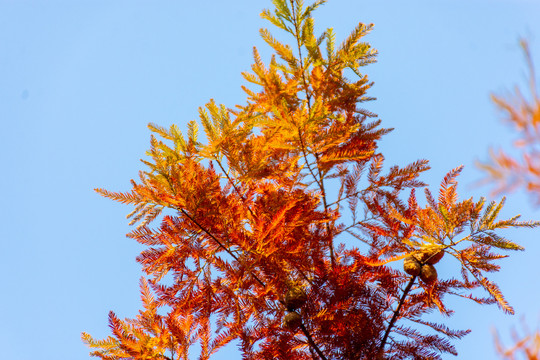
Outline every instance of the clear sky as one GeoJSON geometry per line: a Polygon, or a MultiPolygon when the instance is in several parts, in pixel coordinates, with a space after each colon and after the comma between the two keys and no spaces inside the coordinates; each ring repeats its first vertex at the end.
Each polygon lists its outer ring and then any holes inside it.
{"type": "MultiPolygon", "coordinates": [[[[125,192],[143,165],[139,162],[149,145],[149,121],[166,126],[175,123],[182,127],[197,116],[197,109],[211,98],[230,107],[244,103],[241,72],[250,68],[252,46],[258,46],[267,61],[269,52],[258,35],[258,28],[270,26],[258,17],[261,10],[271,6],[270,0],[203,1],[75,0],[0,0],[0,145],[2,204],[0,208],[2,294],[0,298],[0,358],[8,360],[89,360],[88,349],[79,341],[82,330],[100,338],[108,336],[107,313],[112,309],[121,317],[134,317],[140,307],[138,282],[141,272],[135,258],[142,248],[124,236],[129,230],[125,216],[131,209],[98,196],[92,189],[98,187],[125,192]]],[[[481,175],[474,167],[475,160],[486,158],[489,146],[509,146],[515,135],[503,125],[488,96],[492,92],[501,93],[518,83],[524,83],[526,70],[517,40],[521,35],[530,38],[534,57],[540,69],[540,1],[469,0],[465,1],[331,0],[315,14],[318,30],[333,26],[340,40],[359,22],[375,23],[375,30],[366,38],[379,52],[379,62],[364,69],[375,84],[371,94],[379,99],[365,107],[379,114],[385,127],[397,128],[380,143],[388,165],[403,165],[421,158],[429,158],[433,169],[422,178],[435,189],[446,172],[462,163],[466,166],[459,187],[462,198],[487,194],[490,189],[471,186],[481,175]]],[[[471,328],[474,332],[457,344],[460,359],[495,359],[491,329],[496,328],[506,335],[524,316],[532,327],[540,322],[539,258],[539,230],[507,232],[528,249],[503,261],[503,271],[495,277],[518,315],[510,317],[495,308],[457,300],[452,302],[457,314],[446,323],[457,328],[471,328]]],[[[510,196],[504,215],[523,214],[526,219],[540,219],[540,211],[533,208],[525,195],[510,196]]],[[[443,262],[439,275],[454,274],[453,262],[443,262]]],[[[215,359],[239,359],[232,348],[215,359]]]]}

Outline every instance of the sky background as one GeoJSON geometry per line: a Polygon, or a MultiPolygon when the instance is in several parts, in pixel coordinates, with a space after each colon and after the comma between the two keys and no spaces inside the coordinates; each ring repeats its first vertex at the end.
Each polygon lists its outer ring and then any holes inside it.
{"type": "MultiPolygon", "coordinates": [[[[140,307],[138,280],[142,273],[135,259],[142,247],[124,236],[129,230],[125,216],[132,209],[99,196],[92,190],[97,187],[126,192],[143,166],[139,161],[149,147],[148,122],[183,127],[211,97],[229,107],[244,103],[241,72],[250,69],[253,45],[258,47],[267,62],[270,53],[258,35],[258,28],[271,26],[258,17],[262,9],[271,7],[271,0],[204,1],[0,0],[0,132],[1,190],[0,224],[2,289],[0,299],[0,358],[8,360],[84,360],[90,358],[79,336],[83,330],[98,338],[108,337],[107,313],[113,309],[119,317],[135,317],[140,307]]],[[[540,1],[466,1],[332,0],[315,13],[317,31],[333,26],[340,41],[360,22],[376,24],[373,32],[366,38],[379,52],[378,62],[364,69],[375,84],[370,93],[379,99],[365,106],[380,116],[385,127],[396,127],[379,145],[389,164],[405,165],[420,158],[430,159],[432,170],[421,178],[435,190],[446,172],[464,163],[459,190],[462,197],[488,195],[490,188],[471,185],[482,176],[473,163],[487,157],[489,147],[508,147],[516,135],[503,124],[488,95],[493,92],[501,94],[526,80],[526,67],[517,41],[520,36],[528,37],[538,69],[540,65],[540,1]]],[[[504,233],[528,248],[502,262],[503,270],[494,277],[516,310],[516,316],[505,315],[497,308],[452,299],[457,314],[444,322],[456,328],[471,328],[474,332],[456,344],[460,359],[496,359],[491,330],[497,328],[504,337],[524,318],[533,327],[540,323],[540,291],[538,285],[540,247],[539,230],[523,230],[504,233]]],[[[540,219],[540,211],[533,207],[525,194],[510,195],[503,217],[521,213],[525,219],[540,219]]],[[[455,264],[444,260],[439,271],[440,277],[455,275],[455,264]]],[[[215,359],[239,359],[239,355],[229,348],[215,359]]]]}

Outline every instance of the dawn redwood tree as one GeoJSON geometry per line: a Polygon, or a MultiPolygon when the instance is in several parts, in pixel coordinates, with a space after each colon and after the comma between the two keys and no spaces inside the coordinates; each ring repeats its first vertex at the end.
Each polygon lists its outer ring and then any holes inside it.
{"type": "Polygon", "coordinates": [[[479,162],[478,166],[487,174],[483,182],[495,185],[493,193],[498,194],[507,193],[517,189],[523,189],[532,196],[536,205],[540,205],[540,96],[537,92],[535,69],[528,42],[521,39],[520,44],[524,52],[529,72],[529,88],[523,92],[517,86],[513,94],[504,96],[492,96],[493,101],[497,107],[504,115],[505,122],[517,132],[518,137],[513,146],[513,152],[509,153],[501,149],[496,151],[490,149],[491,161],[479,162]]]}
{"type": "MultiPolygon", "coordinates": [[[[520,44],[524,52],[529,72],[529,87],[523,91],[517,87],[512,95],[498,96],[491,96],[494,103],[504,115],[505,122],[518,132],[518,137],[514,144],[512,153],[501,150],[496,151],[490,150],[492,160],[478,163],[478,167],[484,171],[486,176],[482,182],[495,185],[494,194],[508,193],[518,189],[525,190],[534,201],[536,206],[540,205],[540,97],[537,92],[535,69],[528,42],[522,39],[520,44]]],[[[540,360],[540,332],[538,328],[533,332],[524,323],[520,332],[513,330],[511,336],[513,344],[505,347],[497,336],[495,340],[497,350],[502,359],[509,360],[525,359],[530,360],[540,360]]]]}
{"type": "Polygon", "coordinates": [[[201,141],[197,122],[188,122],[187,137],[174,125],[167,129],[154,124],[146,170],[128,193],[96,190],[108,198],[135,206],[128,216],[137,227],[127,235],[148,247],[137,258],[147,276],[141,279],[142,309],[134,319],[119,319],[112,311],[108,318],[113,335],[100,341],[83,332],[83,339],[92,349],[92,355],[105,359],[190,359],[190,349],[201,359],[209,359],[222,347],[234,341],[243,359],[440,359],[443,353],[457,354],[450,340],[462,338],[469,330],[455,330],[427,320],[424,315],[435,310],[447,316],[453,312],[445,304],[445,295],[457,295],[481,304],[497,304],[505,313],[514,312],[488,274],[500,269],[495,261],[506,256],[501,251],[523,249],[496,232],[504,227],[537,227],[537,222],[517,222],[519,215],[505,220],[496,219],[504,203],[457,199],[457,179],[462,167],[451,170],[443,180],[435,196],[418,177],[429,168],[427,159],[383,171],[384,156],[377,150],[377,142],[388,132],[374,114],[362,107],[371,99],[366,93],[371,85],[362,67],[375,61],[376,51],[362,39],[373,27],[360,23],[339,46],[331,28],[316,36],[312,12],[326,1],[318,0],[305,7],[301,0],[273,0],[275,10],[263,10],[262,17],[290,36],[291,44],[280,43],[266,28],[260,34],[276,53],[266,65],[255,48],[253,69],[243,75],[252,86],[245,88],[247,103],[231,108],[210,101],[200,112],[200,123],[207,138],[201,141]],[[437,275],[436,264],[443,255],[453,260],[454,272],[437,275]],[[418,202],[414,191],[422,187],[425,195],[424,206],[418,202]],[[160,224],[151,228],[150,224],[159,217],[160,224]]]}

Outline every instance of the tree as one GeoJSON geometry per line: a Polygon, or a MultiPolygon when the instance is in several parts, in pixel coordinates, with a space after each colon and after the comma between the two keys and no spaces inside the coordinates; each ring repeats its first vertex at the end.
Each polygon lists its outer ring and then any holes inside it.
{"type": "Polygon", "coordinates": [[[524,52],[529,71],[529,93],[527,97],[517,86],[513,95],[499,96],[492,95],[492,99],[500,111],[504,113],[506,122],[518,132],[518,138],[514,143],[514,148],[518,150],[519,154],[514,155],[499,149],[498,151],[490,150],[491,161],[479,162],[478,166],[486,173],[485,183],[495,184],[494,194],[508,193],[519,188],[524,189],[534,197],[536,205],[540,204],[540,148],[540,98],[536,91],[536,80],[533,62],[528,43],[522,39],[520,43],[524,52]]]}
{"type": "MultiPolygon", "coordinates": [[[[536,206],[540,205],[540,164],[538,160],[540,155],[540,98],[537,93],[536,79],[533,61],[528,42],[522,39],[520,43],[524,53],[529,72],[529,90],[525,92],[516,87],[513,95],[497,96],[493,95],[492,100],[499,109],[505,115],[504,120],[518,132],[518,138],[514,143],[514,150],[518,150],[518,154],[514,155],[499,149],[498,151],[490,150],[491,160],[478,163],[478,167],[484,171],[486,176],[483,182],[495,185],[494,194],[508,193],[518,189],[524,190],[533,197],[536,206]]],[[[540,358],[540,330],[532,331],[523,325],[522,335],[516,331],[512,332],[513,347],[505,348],[497,335],[495,339],[497,349],[502,359],[512,360],[520,358],[531,360],[536,360],[540,358]]]]}
{"type": "Polygon", "coordinates": [[[384,157],[377,149],[377,142],[388,132],[374,114],[360,106],[373,99],[366,94],[372,85],[361,69],[375,60],[376,52],[363,38],[373,26],[360,23],[338,47],[331,28],[316,37],[312,13],[326,1],[318,0],[306,7],[301,0],[273,0],[275,10],[264,10],[261,16],[293,38],[291,45],[280,42],[265,28],[260,34],[275,53],[266,66],[255,49],[252,71],[242,74],[256,89],[244,88],[248,102],[233,109],[210,101],[200,112],[200,121],[207,141],[199,140],[199,124],[190,121],[186,138],[175,124],[167,129],[154,124],[146,171],[141,171],[139,182],[132,181],[132,190],[124,193],[96,189],[101,195],[136,207],[128,216],[137,227],[128,236],[147,246],[137,259],[148,276],[141,279],[142,309],[135,319],[120,320],[112,311],[108,318],[113,335],[100,341],[83,332],[83,339],[93,350],[92,355],[105,359],[188,359],[190,349],[197,348],[200,359],[207,359],[226,344],[236,341],[244,359],[440,359],[443,353],[457,354],[450,340],[462,338],[469,330],[453,330],[424,318],[435,309],[444,315],[452,314],[445,301],[445,295],[457,295],[481,304],[496,304],[507,313],[514,312],[488,274],[500,270],[495,261],[506,256],[501,251],[522,250],[521,246],[497,234],[499,229],[511,227],[536,227],[539,223],[518,221],[519,215],[505,220],[496,219],[504,204],[470,199],[458,200],[457,178],[463,167],[451,170],[443,179],[436,198],[418,177],[429,168],[427,159],[383,171],[384,157]],[[458,279],[447,273],[439,278],[435,265],[445,255],[453,259],[458,279]],[[415,189],[424,188],[425,205],[418,204],[415,189]],[[149,224],[159,217],[161,224],[153,229],[149,224]]]}

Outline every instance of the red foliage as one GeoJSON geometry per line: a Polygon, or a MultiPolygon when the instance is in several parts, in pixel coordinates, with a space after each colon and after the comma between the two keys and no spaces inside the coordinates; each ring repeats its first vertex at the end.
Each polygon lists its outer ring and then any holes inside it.
{"type": "MultiPolygon", "coordinates": [[[[246,79],[258,86],[258,91],[246,89],[249,103],[232,110],[211,102],[199,112],[208,142],[199,142],[196,123],[190,122],[186,139],[174,125],[168,130],[152,124],[150,128],[168,143],[152,137],[148,169],[128,193],[99,192],[106,197],[136,206],[128,217],[140,225],[128,235],[148,247],[137,258],[149,278],[140,280],[144,308],[135,319],[119,320],[112,312],[109,318],[113,336],[101,341],[83,333],[84,341],[95,349],[91,354],[105,359],[188,359],[190,348],[200,346],[200,359],[207,359],[226,344],[236,340],[244,359],[440,359],[442,353],[457,353],[449,340],[462,337],[469,331],[456,331],[421,318],[435,308],[445,315],[452,314],[443,301],[446,294],[465,296],[481,303],[497,303],[504,311],[512,312],[496,285],[485,274],[499,268],[491,262],[499,258],[498,250],[516,250],[521,248],[496,234],[497,228],[538,225],[517,222],[517,218],[495,221],[503,204],[485,204],[485,199],[458,201],[456,178],[462,168],[453,169],[443,180],[437,201],[426,189],[427,206],[419,206],[413,189],[426,186],[417,177],[429,168],[425,159],[401,168],[396,165],[383,174],[383,155],[377,152],[377,141],[390,130],[379,128],[381,120],[367,121],[375,115],[357,105],[371,99],[365,95],[371,85],[359,69],[374,60],[375,51],[361,39],[372,27],[360,24],[336,50],[331,28],[318,38],[314,37],[312,11],[325,1],[318,1],[305,9],[300,0],[274,0],[275,12],[263,11],[263,16],[293,36],[297,50],[278,42],[265,29],[260,32],[280,59],[273,58],[267,69],[255,51],[255,63],[246,79]],[[448,253],[461,277],[460,281],[445,273],[421,281],[393,266],[395,261],[432,251],[448,253]],[[297,309],[287,309],[285,295],[292,288],[301,288],[306,295],[297,309]],[[161,225],[151,229],[150,224],[165,208],[169,214],[160,218],[161,225]],[[487,298],[474,298],[471,291],[476,288],[487,290],[487,298]],[[356,73],[360,80],[348,81],[344,72],[356,73]]],[[[420,266],[426,266],[431,256],[420,256],[420,266]]]]}

